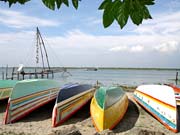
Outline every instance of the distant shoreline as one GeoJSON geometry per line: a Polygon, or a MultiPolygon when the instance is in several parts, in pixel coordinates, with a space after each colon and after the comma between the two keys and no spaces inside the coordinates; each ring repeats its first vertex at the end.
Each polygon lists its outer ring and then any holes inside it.
{"type": "MultiPolygon", "coordinates": [[[[74,69],[86,69],[97,68],[98,70],[102,69],[111,70],[169,70],[176,71],[180,71],[180,68],[136,68],[122,67],[50,67],[53,68],[59,68],[74,69]]],[[[36,68],[34,67],[24,67],[27,68],[36,68]]],[[[43,68],[41,67],[35,67],[38,68],[43,68]]],[[[9,67],[9,68],[13,68],[13,67],[9,67]]],[[[4,69],[6,68],[4,67],[3,67],[4,69]]],[[[17,67],[15,67],[15,68],[19,68],[17,67]]]]}

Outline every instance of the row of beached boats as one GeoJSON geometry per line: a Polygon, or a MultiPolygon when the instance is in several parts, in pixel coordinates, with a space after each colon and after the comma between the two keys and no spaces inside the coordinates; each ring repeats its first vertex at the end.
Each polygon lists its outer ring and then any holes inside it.
{"type": "MultiPolygon", "coordinates": [[[[90,107],[90,112],[93,123],[97,131],[102,131],[106,129],[113,129],[119,122],[123,117],[127,111],[129,102],[128,98],[126,94],[121,87],[94,87],[88,84],[69,84],[62,86],[54,80],[42,79],[31,79],[29,80],[17,81],[12,83],[8,80],[4,80],[0,81],[0,100],[9,97],[7,108],[5,113],[4,124],[14,123],[27,115],[34,110],[38,108],[51,101],[56,99],[54,107],[52,113],[52,127],[59,126],[69,118],[81,108],[89,101],[91,100],[90,107]]],[[[171,85],[140,85],[134,92],[134,99],[145,109],[149,112],[167,128],[174,132],[178,132],[178,107],[180,99],[180,90],[177,86],[171,85]]]]}
{"type": "MultiPolygon", "coordinates": [[[[52,128],[60,125],[86,104],[87,102],[91,100],[90,111],[93,123],[97,130],[100,131],[107,129],[112,129],[123,117],[128,107],[128,98],[124,91],[119,87],[102,87],[96,88],[91,85],[87,84],[69,84],[62,87],[59,84],[59,83],[53,80],[43,79],[32,79],[26,80],[16,82],[15,86],[9,86],[11,90],[9,93],[9,98],[7,108],[5,113],[4,124],[14,123],[27,115],[34,110],[55,99],[56,99],[54,107],[52,113],[52,128]]],[[[0,90],[1,95],[6,90],[0,90]]],[[[3,81],[1,81],[1,86],[3,83],[3,81]]],[[[7,81],[8,80],[4,80],[4,83],[7,81]]],[[[5,99],[2,96],[1,99],[5,99]]]]}

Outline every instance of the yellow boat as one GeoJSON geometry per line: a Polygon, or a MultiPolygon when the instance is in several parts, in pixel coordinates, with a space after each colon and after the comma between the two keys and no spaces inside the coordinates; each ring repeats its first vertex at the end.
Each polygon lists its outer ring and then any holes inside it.
{"type": "Polygon", "coordinates": [[[129,101],[128,103],[128,98],[124,91],[119,87],[100,87],[95,93],[93,98],[91,102],[90,109],[92,120],[95,127],[98,132],[107,129],[113,129],[119,122],[122,119],[126,112],[128,107],[129,101]]]}

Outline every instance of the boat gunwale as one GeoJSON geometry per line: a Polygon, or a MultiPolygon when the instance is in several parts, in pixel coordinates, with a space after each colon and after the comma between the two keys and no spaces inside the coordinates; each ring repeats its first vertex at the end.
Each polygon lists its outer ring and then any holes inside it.
{"type": "Polygon", "coordinates": [[[167,123],[163,122],[164,121],[160,119],[156,114],[151,111],[145,106],[142,104],[144,103],[142,103],[137,99],[134,97],[132,98],[139,104],[147,111],[151,114],[161,123],[168,129],[174,132],[175,133],[179,132],[178,131],[178,129],[175,129],[169,126],[167,123]]]}
{"type": "Polygon", "coordinates": [[[88,90],[77,95],[76,95],[64,100],[65,101],[60,101],[58,104],[57,102],[55,103],[57,106],[57,108],[61,106],[62,105],[66,104],[72,101],[73,100],[74,100],[88,93],[92,92],[96,90],[96,88],[92,88],[88,90]]]}
{"type": "MultiPolygon", "coordinates": [[[[52,127],[56,127],[60,125],[66,121],[68,119],[79,110],[91,100],[91,98],[85,102],[80,106],[77,108],[63,119],[56,123],[56,119],[58,112],[57,110],[58,108],[56,103],[55,108],[53,108],[53,111],[55,109],[56,113],[55,111],[55,115],[52,121],[53,121],[53,123],[52,127]]],[[[84,95],[80,95],[82,96],[77,98],[80,98],[84,95]]],[[[64,104],[62,105],[65,105],[67,103],[64,104]]],[[[61,117],[61,112],[60,115],[61,117]]],[[[68,103],[70,102],[66,102],[68,103]]]]}
{"type": "Polygon", "coordinates": [[[32,112],[36,109],[39,108],[52,101],[55,100],[56,97],[53,98],[49,100],[48,100],[42,104],[39,105],[33,108],[26,112],[22,115],[21,115],[13,120],[8,122],[7,120],[8,118],[9,111],[8,111],[10,107],[10,102],[8,102],[8,107],[7,105],[5,116],[3,124],[4,123],[5,124],[14,123],[14,122],[19,120],[32,112]]]}
{"type": "MultiPolygon", "coordinates": [[[[95,99],[96,103],[100,109],[101,108],[102,110],[105,110],[109,108],[115,104],[125,95],[127,96],[126,94],[121,87],[114,87],[114,88],[120,88],[120,90],[118,90],[123,92],[123,96],[118,96],[119,97],[118,100],[109,106],[107,107],[105,107],[105,102],[103,103],[103,108],[98,104],[98,102],[97,103],[96,96],[95,95],[96,95],[96,92],[94,93],[94,99],[95,99]]],[[[105,89],[105,99],[106,99],[106,94],[108,90],[111,91],[111,89],[108,89],[112,87],[109,87],[107,89],[105,87],[103,87],[105,89]]],[[[104,101],[106,101],[104,100],[104,101]]]]}
{"type": "Polygon", "coordinates": [[[152,96],[137,89],[134,91],[136,91],[145,95],[155,100],[157,100],[157,101],[162,103],[170,107],[170,108],[174,108],[173,109],[177,107],[172,105],[171,105],[163,101],[152,96]]]}

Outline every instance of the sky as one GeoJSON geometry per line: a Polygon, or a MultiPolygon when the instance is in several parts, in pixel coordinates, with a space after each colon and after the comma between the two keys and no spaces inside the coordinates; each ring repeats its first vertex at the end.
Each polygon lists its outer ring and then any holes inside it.
{"type": "Polygon", "coordinates": [[[49,57],[50,65],[53,66],[76,67],[118,67],[141,68],[180,68],[180,0],[163,0],[155,1],[155,5],[148,7],[153,18],[143,21],[142,25],[136,26],[129,19],[127,24],[122,30],[115,21],[109,28],[103,28],[102,19],[103,12],[97,9],[103,0],[81,0],[78,10],[74,9],[71,3],[69,8],[63,5],[60,10],[53,11],[44,6],[41,0],[32,0],[24,5],[16,4],[9,8],[8,4],[4,2],[0,2],[0,66],[17,66],[22,63],[26,66],[35,66],[36,28],[38,26],[40,30],[46,46],[49,57]]]}

